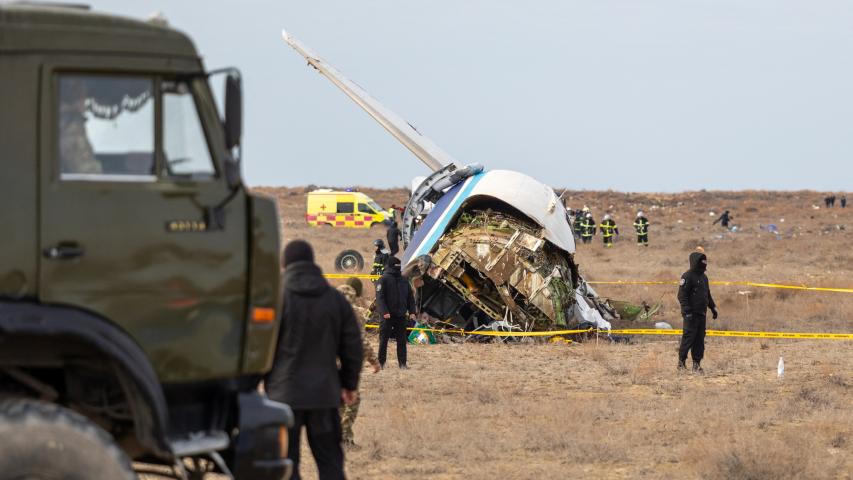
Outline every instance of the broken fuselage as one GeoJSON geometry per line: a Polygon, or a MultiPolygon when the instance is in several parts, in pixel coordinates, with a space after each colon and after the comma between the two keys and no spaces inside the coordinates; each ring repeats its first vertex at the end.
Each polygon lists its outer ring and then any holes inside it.
{"type": "Polygon", "coordinates": [[[601,314],[607,315],[594,291],[580,277],[573,257],[575,250],[574,238],[564,205],[550,187],[524,174],[503,170],[485,171],[477,164],[462,167],[447,153],[284,30],[282,38],[312,66],[354,101],[433,171],[413,192],[403,214],[402,232],[405,249],[402,261],[406,275],[417,289],[421,311],[437,322],[448,322],[465,329],[520,330],[554,330],[585,324],[608,329],[610,325],[601,314]]]}
{"type": "MultiPolygon", "coordinates": [[[[433,188],[416,189],[406,207],[403,218],[404,241],[406,248],[403,259],[407,274],[418,289],[421,311],[433,318],[467,330],[490,326],[530,331],[571,325],[574,314],[575,291],[581,280],[573,259],[574,239],[563,206],[551,188],[523,174],[500,170],[484,172],[477,168],[467,170],[468,177],[448,187],[440,180],[454,175],[453,168],[437,172],[428,178],[433,188]],[[422,222],[416,223],[423,205],[434,199],[436,203],[422,222]]],[[[464,174],[456,173],[456,180],[464,174]]]]}

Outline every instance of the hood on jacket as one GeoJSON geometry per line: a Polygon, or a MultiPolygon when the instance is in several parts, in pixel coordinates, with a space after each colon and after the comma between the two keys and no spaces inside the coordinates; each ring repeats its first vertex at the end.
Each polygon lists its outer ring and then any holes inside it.
{"type": "Polygon", "coordinates": [[[384,272],[393,276],[401,276],[401,262],[399,258],[395,257],[392,257],[388,259],[384,272]]]}
{"type": "Polygon", "coordinates": [[[302,295],[315,296],[319,295],[326,291],[330,287],[318,266],[312,262],[308,261],[298,261],[287,266],[284,275],[284,288],[291,291],[302,295]]]}
{"type": "Polygon", "coordinates": [[[705,254],[700,252],[692,252],[689,257],[690,269],[691,271],[695,271],[699,273],[705,273],[707,266],[707,258],[705,254]]]}

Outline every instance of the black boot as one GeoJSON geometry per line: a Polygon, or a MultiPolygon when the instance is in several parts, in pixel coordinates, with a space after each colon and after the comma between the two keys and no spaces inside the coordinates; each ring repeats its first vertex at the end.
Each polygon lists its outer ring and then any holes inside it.
{"type": "Polygon", "coordinates": [[[687,367],[686,366],[686,360],[684,359],[679,359],[677,370],[680,371],[686,371],[687,367]]]}
{"type": "Polygon", "coordinates": [[[692,371],[699,374],[704,374],[704,371],[701,366],[699,361],[694,360],[693,362],[693,366],[692,371]]]}

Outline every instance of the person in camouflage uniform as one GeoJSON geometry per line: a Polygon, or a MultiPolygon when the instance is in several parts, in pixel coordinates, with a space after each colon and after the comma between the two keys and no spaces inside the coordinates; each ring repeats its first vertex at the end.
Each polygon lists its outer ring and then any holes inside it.
{"type": "MultiPolygon", "coordinates": [[[[365,318],[368,315],[367,310],[361,307],[356,304],[358,293],[354,287],[348,284],[337,287],[338,289],[351,304],[356,315],[362,334],[363,353],[365,361],[369,363],[373,369],[373,373],[378,373],[380,369],[379,362],[373,349],[364,332],[365,318]]],[[[343,405],[341,408],[341,420],[343,433],[342,437],[344,445],[352,448],[354,444],[353,426],[358,414],[361,398],[360,393],[355,401],[351,406],[343,405]]]]}
{"type": "Polygon", "coordinates": [[[59,148],[61,169],[62,173],[102,174],[102,166],[96,157],[86,131],[86,108],[87,90],[84,81],[79,79],[64,79],[61,88],[61,94],[59,122],[59,148]]]}

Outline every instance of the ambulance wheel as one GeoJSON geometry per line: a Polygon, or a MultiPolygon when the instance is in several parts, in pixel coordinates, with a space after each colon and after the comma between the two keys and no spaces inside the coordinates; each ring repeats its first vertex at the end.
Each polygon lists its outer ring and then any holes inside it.
{"type": "Polygon", "coordinates": [[[344,250],[338,254],[335,260],[335,268],[337,272],[354,273],[361,272],[364,267],[364,258],[357,250],[344,250]]]}

